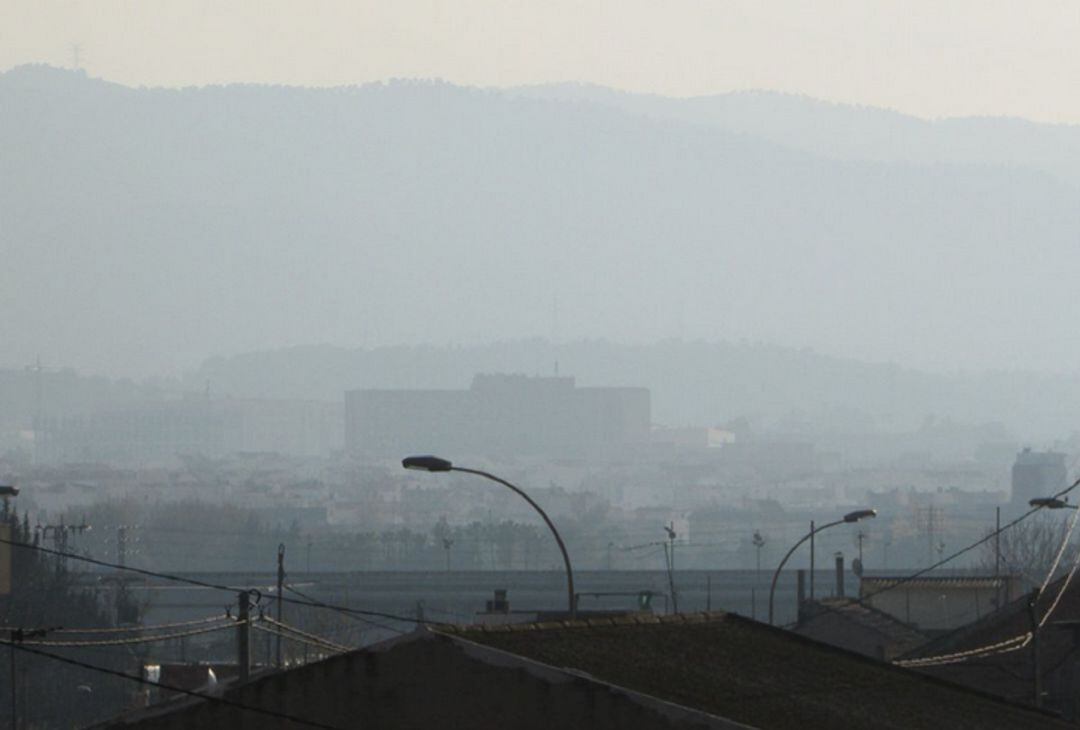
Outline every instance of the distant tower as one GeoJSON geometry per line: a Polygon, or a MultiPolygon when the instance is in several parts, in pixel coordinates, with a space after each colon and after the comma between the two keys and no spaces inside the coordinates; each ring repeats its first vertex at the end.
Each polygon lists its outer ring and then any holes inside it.
{"type": "Polygon", "coordinates": [[[1012,502],[1015,507],[1026,507],[1030,499],[1051,496],[1067,487],[1067,471],[1064,454],[1053,452],[1034,452],[1029,448],[1025,448],[1017,457],[1012,469],[1012,502]]]}

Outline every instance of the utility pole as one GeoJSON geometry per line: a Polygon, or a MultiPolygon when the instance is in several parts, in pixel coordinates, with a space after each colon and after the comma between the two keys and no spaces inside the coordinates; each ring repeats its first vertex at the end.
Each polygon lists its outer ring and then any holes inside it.
{"type": "Polygon", "coordinates": [[[306,544],[306,572],[309,573],[311,572],[311,559],[312,539],[309,535],[306,544]]]}
{"type": "Polygon", "coordinates": [[[445,553],[446,572],[450,572],[451,568],[451,549],[453,545],[453,540],[449,538],[443,538],[442,542],[445,553]]]}
{"type": "Polygon", "coordinates": [[[237,637],[237,648],[239,679],[241,683],[246,682],[250,676],[250,594],[243,590],[238,596],[239,609],[238,614],[237,637]]]}
{"type": "Polygon", "coordinates": [[[282,633],[280,625],[282,621],[282,613],[283,605],[282,596],[285,573],[284,568],[285,545],[282,543],[278,545],[277,560],[277,584],[276,607],[276,619],[278,623],[276,635],[276,659],[275,664],[278,669],[282,669],[282,633]]]}
{"type": "Polygon", "coordinates": [[[17,710],[16,653],[16,643],[22,640],[22,629],[12,629],[9,634],[10,644],[9,643],[10,659],[10,679],[11,725],[12,730],[17,730],[18,726],[17,710]]]}
{"type": "Polygon", "coordinates": [[[17,701],[17,684],[16,645],[22,643],[25,639],[44,636],[52,629],[38,629],[25,631],[21,628],[9,629],[10,675],[11,729],[17,730],[18,726],[17,701]]]}
{"type": "Polygon", "coordinates": [[[765,539],[761,534],[759,530],[755,530],[752,539],[752,543],[756,550],[756,564],[755,583],[760,582],[761,560],[761,551],[766,543],[765,539]]]}
{"type": "Polygon", "coordinates": [[[85,516],[80,525],[66,525],[62,517],[59,525],[35,525],[35,531],[40,531],[41,539],[47,539],[51,530],[55,550],[62,554],[57,556],[57,570],[66,566],[66,558],[63,554],[67,552],[69,535],[73,533],[81,534],[90,527],[85,521],[85,516]]]}
{"type": "Polygon", "coordinates": [[[995,608],[1001,608],[1000,562],[1001,558],[1000,553],[1001,513],[1001,509],[998,505],[995,509],[996,516],[994,540],[995,560],[994,570],[995,586],[995,608]]]}
{"type": "Polygon", "coordinates": [[[813,520],[810,521],[810,569],[809,592],[810,600],[814,599],[815,549],[815,525],[813,520]]]}
{"type": "Polygon", "coordinates": [[[664,528],[668,535],[669,542],[665,544],[665,552],[667,559],[668,565],[669,587],[672,599],[672,604],[674,613],[678,613],[678,609],[677,596],[674,582],[675,556],[675,541],[677,534],[674,529],[673,521],[664,528]],[[667,549],[670,544],[670,550],[667,549]]]}
{"type": "Polygon", "coordinates": [[[127,530],[126,526],[121,526],[117,528],[117,558],[120,566],[126,566],[127,542],[127,530]]]}
{"type": "Polygon", "coordinates": [[[1039,637],[1040,629],[1036,610],[1041,591],[1037,586],[1033,591],[1028,603],[1028,609],[1032,638],[1031,644],[1032,654],[1031,658],[1032,672],[1032,685],[1034,705],[1037,709],[1042,707],[1041,673],[1039,651],[1039,637]]]}

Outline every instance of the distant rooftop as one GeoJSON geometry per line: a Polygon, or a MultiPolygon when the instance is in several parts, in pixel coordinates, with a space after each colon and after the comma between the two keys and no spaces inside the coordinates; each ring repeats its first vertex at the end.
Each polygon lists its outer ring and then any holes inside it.
{"type": "Polygon", "coordinates": [[[840,728],[859,729],[1067,727],[1065,723],[1017,705],[808,639],[735,615],[716,612],[670,616],[636,614],[583,621],[439,629],[446,633],[556,667],[574,668],[600,680],[755,727],[775,729],[840,728]]]}

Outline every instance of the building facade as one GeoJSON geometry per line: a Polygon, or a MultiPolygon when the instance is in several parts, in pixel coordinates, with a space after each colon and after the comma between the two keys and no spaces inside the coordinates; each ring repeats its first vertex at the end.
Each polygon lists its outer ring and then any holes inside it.
{"type": "Polygon", "coordinates": [[[578,388],[573,377],[530,377],[518,375],[476,375],[469,390],[357,390],[346,392],[346,449],[358,458],[388,459],[416,453],[495,458],[579,458],[612,452],[648,443],[651,415],[650,393],[646,388],[578,388]]]}

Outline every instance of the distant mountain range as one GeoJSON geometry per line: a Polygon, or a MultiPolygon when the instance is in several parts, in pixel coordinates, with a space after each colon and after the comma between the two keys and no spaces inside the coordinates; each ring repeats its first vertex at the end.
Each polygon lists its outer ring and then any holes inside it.
{"type": "Polygon", "coordinates": [[[1074,185],[1080,183],[1080,126],[1037,123],[1017,118],[987,117],[926,120],[883,109],[830,103],[803,96],[770,92],[741,92],[683,99],[622,92],[603,87],[575,84],[556,84],[515,89],[509,93],[520,97],[572,103],[598,104],[651,118],[698,124],[729,132],[748,135],[834,159],[934,165],[944,164],[1007,167],[1026,167],[1043,171],[1074,185]]]}
{"type": "Polygon", "coordinates": [[[323,342],[349,347],[423,343],[468,344],[544,337],[564,341],[598,338],[639,345],[667,338],[724,342],[749,340],[913,366],[1072,371],[1080,360],[1080,339],[1070,336],[1071,280],[1080,265],[1080,128],[1001,119],[924,121],[888,112],[765,93],[674,100],[571,85],[488,91],[411,80],[340,89],[239,86],[180,89],[135,89],[35,65],[0,74],[0,363],[21,367],[36,358],[93,372],[140,375],[188,371],[205,357],[323,342]]]}

